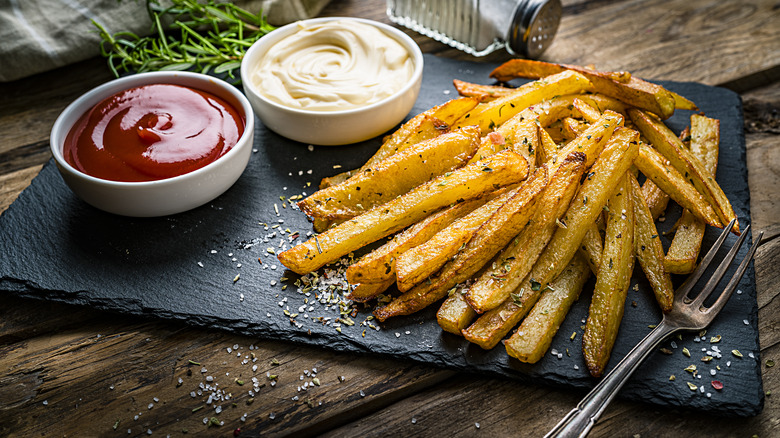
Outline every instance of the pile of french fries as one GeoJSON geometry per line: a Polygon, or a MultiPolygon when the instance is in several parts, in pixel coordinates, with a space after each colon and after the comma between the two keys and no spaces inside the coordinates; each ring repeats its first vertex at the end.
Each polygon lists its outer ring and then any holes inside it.
{"type": "Polygon", "coordinates": [[[719,146],[719,121],[698,114],[691,116],[691,126],[678,137],[662,122],[678,109],[697,110],[694,102],[626,72],[600,72],[590,68],[514,59],[498,67],[490,75],[502,83],[517,78],[534,79],[518,88],[490,86],[454,81],[460,97],[417,115],[386,138],[380,149],[363,167],[322,180],[320,190],[297,204],[312,219],[317,235],[277,256],[292,271],[304,275],[374,242],[393,236],[389,241],[355,261],[345,272],[353,288],[350,299],[361,302],[377,299],[395,284],[400,293],[378,302],[373,314],[381,321],[438,304],[437,320],[441,328],[489,350],[502,341],[509,355],[529,364],[540,360],[592,271],[597,279],[581,344],[589,372],[597,377],[603,374],[615,341],[636,260],[650,282],[657,302],[664,313],[671,309],[674,291],[669,273],[688,274],[695,268],[706,224],[721,228],[736,217],[731,205],[714,178],[719,146]],[[663,213],[670,198],[685,209],[666,254],[654,223],[663,213]],[[643,186],[638,183],[639,172],[646,177],[643,186]]]}

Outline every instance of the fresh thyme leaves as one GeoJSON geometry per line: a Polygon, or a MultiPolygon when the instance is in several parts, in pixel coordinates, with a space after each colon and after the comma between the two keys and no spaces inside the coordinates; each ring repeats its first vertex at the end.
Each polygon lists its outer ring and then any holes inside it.
{"type": "Polygon", "coordinates": [[[235,74],[246,51],[254,42],[275,28],[266,22],[261,12],[256,15],[230,3],[217,3],[213,0],[202,2],[198,0],[170,0],[170,7],[162,7],[157,0],[146,0],[146,5],[152,24],[152,34],[144,37],[125,31],[111,34],[99,24],[93,21],[101,37],[101,53],[108,61],[108,65],[115,76],[119,77],[121,73],[174,70],[172,71],[191,70],[206,73],[223,74],[237,82],[235,74]]]}

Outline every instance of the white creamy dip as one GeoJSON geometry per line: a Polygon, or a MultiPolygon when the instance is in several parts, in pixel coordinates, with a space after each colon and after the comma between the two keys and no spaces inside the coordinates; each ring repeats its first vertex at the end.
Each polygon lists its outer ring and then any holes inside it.
{"type": "Polygon", "coordinates": [[[401,44],[374,26],[355,21],[337,20],[300,26],[298,31],[274,44],[261,59],[252,74],[251,81],[265,97],[279,104],[293,108],[320,111],[334,111],[362,107],[379,101],[400,91],[413,75],[414,67],[412,56],[401,44]]]}

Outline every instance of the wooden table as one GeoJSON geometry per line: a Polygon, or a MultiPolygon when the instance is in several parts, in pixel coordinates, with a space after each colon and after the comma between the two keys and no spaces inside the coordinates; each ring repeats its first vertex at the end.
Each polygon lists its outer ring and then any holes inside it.
{"type": "MultiPolygon", "coordinates": [[[[183,435],[229,436],[239,427],[243,436],[479,436],[540,436],[580,400],[582,393],[529,385],[372,357],[359,357],[156,320],[145,320],[61,304],[3,297],[0,306],[0,436],[88,436],[183,435]],[[191,395],[205,379],[202,367],[219,382],[219,388],[233,395],[220,414],[203,407],[206,396],[191,395]],[[251,400],[247,392],[253,374],[265,385],[251,400]],[[320,385],[298,392],[302,377],[311,382],[314,369],[320,385]],[[241,359],[248,354],[258,358],[255,374],[241,359]],[[225,424],[206,427],[202,419],[213,417],[225,424]],[[266,373],[279,376],[272,388],[266,373]]],[[[780,361],[780,280],[777,267],[780,262],[780,158],[778,110],[780,103],[780,9],[773,1],[727,2],[710,0],[628,1],[565,1],[561,29],[544,59],[629,71],[643,78],[693,81],[726,87],[741,93],[744,103],[753,230],[766,232],[756,260],[762,362],[780,361]]],[[[0,212],[6,209],[49,159],[48,134],[55,118],[68,103],[87,90],[111,78],[102,59],[91,60],[0,86],[0,212]]],[[[780,370],[762,365],[766,397],[765,410],[756,418],[736,419],[620,401],[610,406],[591,437],[774,436],[780,434],[780,405],[777,401],[780,370]]],[[[333,1],[321,15],[353,15],[388,22],[383,1],[333,1]]],[[[426,52],[463,59],[470,57],[409,31],[426,52]]],[[[483,60],[497,63],[509,57],[498,53],[483,60]]]]}

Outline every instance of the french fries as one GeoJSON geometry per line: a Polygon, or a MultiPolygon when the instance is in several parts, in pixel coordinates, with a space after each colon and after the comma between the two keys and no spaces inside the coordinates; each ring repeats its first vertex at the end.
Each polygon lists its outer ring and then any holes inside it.
{"type": "Polygon", "coordinates": [[[465,299],[474,311],[482,313],[496,307],[509,297],[529,271],[557,228],[557,223],[566,211],[575,192],[579,185],[579,181],[585,169],[584,165],[585,155],[576,151],[566,158],[551,179],[548,185],[538,208],[527,227],[511,241],[490,267],[483,272],[465,293],[465,299]]]}
{"type": "Polygon", "coordinates": [[[486,349],[493,348],[528,312],[536,302],[543,288],[560,274],[577,251],[583,238],[589,227],[601,213],[609,197],[614,190],[621,176],[629,169],[637,154],[636,132],[620,128],[613,136],[589,172],[562,221],[565,227],[559,227],[530,272],[510,296],[497,307],[485,313],[466,329],[462,333],[466,339],[486,349]]]}
{"type": "MultiPolygon", "coordinates": [[[[457,219],[469,213],[489,200],[493,195],[486,196],[463,202],[435,213],[410,227],[397,235],[389,242],[362,257],[358,261],[347,268],[346,275],[348,281],[352,284],[379,283],[395,283],[395,259],[407,250],[423,243],[457,219]]],[[[353,289],[351,299],[358,301],[365,301],[372,298],[377,294],[371,295],[353,289]]]]}
{"type": "Polygon", "coordinates": [[[576,66],[557,64],[551,64],[539,61],[516,59],[504,63],[493,71],[490,76],[502,82],[507,82],[516,78],[529,78],[548,77],[555,72],[559,74],[566,71],[575,71],[581,74],[591,82],[593,91],[615,98],[632,106],[650,111],[666,119],[672,115],[676,105],[674,96],[667,90],[658,85],[647,82],[632,76],[625,80],[626,75],[615,74],[615,72],[599,72],[576,66]]]}
{"type": "Polygon", "coordinates": [[[508,354],[525,363],[537,363],[549,348],[554,337],[572,305],[577,300],[584,285],[590,276],[590,268],[584,258],[580,255],[575,255],[563,273],[546,288],[537,302],[515,332],[504,344],[508,354]]]}
{"type": "MultiPolygon", "coordinates": [[[[683,146],[681,140],[663,123],[650,114],[636,109],[629,109],[629,115],[640,131],[667,160],[701,193],[711,206],[724,226],[736,217],[732,206],[713,176],[695,156],[683,146]]],[[[739,226],[737,220],[732,231],[739,235],[739,226]]]]}
{"type": "Polygon", "coordinates": [[[689,181],[684,178],[659,152],[644,143],[640,145],[638,158],[635,163],[641,172],[651,179],[653,183],[670,196],[676,202],[710,225],[717,227],[723,226],[711,206],[689,181]]]}
{"type": "MultiPolygon", "coordinates": [[[[689,274],[695,269],[706,225],[700,221],[689,211],[684,210],[676,228],[676,232],[665,258],[664,266],[668,272],[676,274],[689,274]]],[[[698,115],[691,115],[691,152],[701,159],[707,171],[714,175],[717,169],[717,165],[719,145],[719,121],[698,115]]]]}
{"type": "Polygon", "coordinates": [[[631,174],[625,174],[610,198],[608,203],[609,209],[602,261],[596,277],[596,283],[583,336],[583,352],[587,367],[592,376],[600,377],[604,371],[617,335],[624,309],[628,289],[630,285],[634,259],[633,229],[634,225],[634,215],[632,190],[628,180],[631,174]]]}
{"type": "Polygon", "coordinates": [[[358,169],[341,173],[333,177],[324,178],[320,185],[321,189],[341,183],[353,175],[365,170],[388,158],[394,154],[418,143],[435,137],[443,133],[448,132],[450,127],[455,121],[474,108],[478,103],[477,99],[467,98],[453,99],[416,116],[404,124],[396,131],[385,139],[382,145],[374,155],[362,166],[358,169]]]}
{"type": "Polygon", "coordinates": [[[433,212],[452,204],[484,195],[497,188],[516,183],[525,179],[528,173],[527,160],[511,151],[504,151],[482,161],[461,168],[451,173],[440,176],[384,204],[376,206],[365,213],[326,231],[278,255],[278,259],[287,267],[296,273],[305,274],[313,271],[337,259],[368,244],[390,235],[428,216],[433,212]]]}
{"type": "Polygon", "coordinates": [[[482,134],[486,134],[522,110],[536,103],[561,95],[581,93],[589,89],[590,83],[583,75],[572,71],[566,71],[550,76],[538,81],[534,81],[517,88],[513,92],[502,97],[480,105],[473,109],[454,124],[453,128],[471,125],[478,125],[482,134]]]}
{"type": "Polygon", "coordinates": [[[635,221],[634,228],[634,249],[636,258],[650,283],[657,301],[664,313],[671,311],[674,294],[674,289],[669,275],[664,266],[664,255],[658,232],[653,220],[652,215],[644,200],[640,187],[634,176],[630,174],[626,176],[630,185],[627,195],[632,197],[635,221]]]}
{"type": "Polygon", "coordinates": [[[518,77],[536,79],[517,88],[452,81],[461,96],[412,118],[387,138],[375,155],[359,169],[322,180],[320,190],[298,204],[321,233],[277,256],[292,271],[304,275],[378,240],[394,235],[389,241],[361,257],[345,270],[352,289],[347,295],[352,301],[368,303],[381,296],[372,313],[381,322],[440,303],[436,317],[439,327],[487,350],[494,347],[516,328],[504,343],[508,355],[527,363],[539,362],[591,273],[597,278],[581,346],[589,373],[599,377],[604,371],[617,335],[635,258],[648,279],[660,309],[668,313],[674,300],[670,272],[687,272],[695,266],[705,225],[723,227],[735,214],[714,178],[718,148],[718,122],[701,115],[691,116],[690,147],[663,124],[675,109],[696,110],[696,105],[686,98],[624,72],[600,72],[592,68],[515,59],[497,68],[491,75],[502,82],[518,77]],[[668,253],[664,255],[654,220],[662,215],[670,198],[685,209],[668,253]],[[636,178],[646,178],[641,188],[636,178]]]}
{"type": "Polygon", "coordinates": [[[392,316],[404,315],[415,312],[444,298],[450,289],[475,274],[526,225],[534,210],[537,200],[548,182],[546,167],[542,166],[523,184],[512,192],[509,198],[474,234],[462,250],[431,279],[416,286],[409,291],[394,299],[388,305],[374,309],[374,314],[381,322],[392,316]]]}
{"type": "Polygon", "coordinates": [[[440,231],[426,241],[419,245],[409,249],[398,256],[395,265],[396,276],[399,290],[405,292],[434,274],[468,242],[479,227],[487,221],[515,193],[507,192],[484,204],[440,231]]]}
{"type": "Polygon", "coordinates": [[[395,154],[368,169],[361,171],[339,184],[318,191],[298,203],[298,207],[310,217],[327,220],[333,223],[339,223],[363,213],[375,206],[387,202],[436,177],[461,167],[469,161],[476,151],[480,143],[479,131],[474,127],[466,127],[417,144],[395,154]]]}

